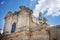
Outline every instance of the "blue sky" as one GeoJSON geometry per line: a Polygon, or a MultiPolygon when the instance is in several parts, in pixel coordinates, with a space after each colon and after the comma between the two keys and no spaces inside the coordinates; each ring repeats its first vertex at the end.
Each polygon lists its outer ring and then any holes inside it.
{"type": "Polygon", "coordinates": [[[23,5],[31,9],[32,10],[33,10],[35,17],[38,17],[38,13],[41,11],[44,17],[45,16],[47,18],[51,25],[60,25],[60,5],[59,7],[60,3],[59,4],[60,1],[58,0],[59,1],[55,0],[56,1],[52,0],[54,1],[50,0],[49,1],[47,0],[0,0],[0,29],[3,29],[4,27],[4,18],[6,15],[8,11],[13,11],[11,12],[18,11],[20,10],[19,6],[23,5]]]}

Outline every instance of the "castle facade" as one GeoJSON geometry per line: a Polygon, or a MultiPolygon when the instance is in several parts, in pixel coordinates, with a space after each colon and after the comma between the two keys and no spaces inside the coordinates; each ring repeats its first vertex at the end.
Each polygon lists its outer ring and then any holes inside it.
{"type": "Polygon", "coordinates": [[[16,12],[16,11],[13,13],[9,11],[5,18],[5,24],[4,31],[3,31],[5,36],[3,36],[2,40],[49,40],[49,35],[47,29],[49,27],[49,23],[48,22],[45,18],[46,17],[42,17],[42,13],[40,11],[39,16],[38,18],[37,18],[33,16],[33,11],[28,8],[27,8],[23,6],[19,7],[21,8],[21,11],[16,12]]]}

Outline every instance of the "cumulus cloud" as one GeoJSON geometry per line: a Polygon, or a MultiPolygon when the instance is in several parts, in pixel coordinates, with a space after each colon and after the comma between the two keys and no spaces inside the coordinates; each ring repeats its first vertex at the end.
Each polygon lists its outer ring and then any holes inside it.
{"type": "Polygon", "coordinates": [[[33,15],[38,17],[38,13],[43,9],[41,8],[45,8],[41,6],[44,5],[45,0],[38,0],[38,3],[35,7],[33,11],[34,12],[33,15]]]}
{"type": "Polygon", "coordinates": [[[48,9],[48,13],[46,13],[47,16],[59,16],[60,14],[59,10],[60,10],[60,1],[59,0],[55,0],[55,1],[53,0],[53,1],[51,0],[49,5],[47,5],[49,9],[48,9]],[[51,2],[52,1],[52,2],[51,2]]]}
{"type": "Polygon", "coordinates": [[[36,4],[36,5],[33,11],[34,11],[34,14],[33,15],[37,17],[38,17],[39,12],[40,12],[44,13],[44,9],[45,10],[48,8],[47,12],[48,11],[45,15],[48,16],[59,16],[60,15],[60,11],[57,10],[60,10],[60,0],[38,0],[38,4],[36,4]]]}

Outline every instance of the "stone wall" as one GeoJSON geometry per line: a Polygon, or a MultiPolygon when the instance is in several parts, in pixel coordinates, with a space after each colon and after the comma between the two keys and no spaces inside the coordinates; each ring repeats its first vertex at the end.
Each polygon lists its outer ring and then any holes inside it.
{"type": "Polygon", "coordinates": [[[49,40],[49,35],[48,31],[47,31],[43,29],[42,30],[34,32],[31,33],[31,39],[29,40],[49,40]]]}
{"type": "MultiPolygon", "coordinates": [[[[29,21],[31,14],[32,16],[32,11],[30,9],[26,8],[23,9],[20,9],[22,10],[17,12],[11,13],[13,12],[8,12],[8,13],[5,18],[5,21],[4,32],[5,35],[11,34],[11,31],[13,23],[16,23],[16,28],[15,32],[22,31],[20,30],[24,27],[26,31],[26,27],[28,32],[29,28],[29,21]]],[[[22,8],[23,8],[23,7],[22,6],[22,8]]]]}
{"type": "Polygon", "coordinates": [[[18,14],[18,18],[17,21],[18,19],[16,31],[19,32],[17,31],[21,31],[22,28],[27,27],[28,29],[26,30],[29,30],[29,21],[30,17],[29,19],[29,13],[23,10],[24,11],[20,12],[19,16],[18,14]]]}
{"type": "Polygon", "coordinates": [[[5,31],[3,31],[5,35],[10,34],[11,34],[11,30],[12,24],[12,14],[9,13],[5,21],[4,30],[5,31]]]}
{"type": "Polygon", "coordinates": [[[60,25],[56,25],[58,26],[54,26],[50,28],[50,37],[51,39],[49,40],[60,40],[60,25]]]}
{"type": "Polygon", "coordinates": [[[47,31],[43,29],[42,30],[34,32],[26,32],[22,31],[24,32],[19,32],[8,35],[4,36],[2,36],[1,40],[49,40],[49,36],[48,31],[47,31]]]}

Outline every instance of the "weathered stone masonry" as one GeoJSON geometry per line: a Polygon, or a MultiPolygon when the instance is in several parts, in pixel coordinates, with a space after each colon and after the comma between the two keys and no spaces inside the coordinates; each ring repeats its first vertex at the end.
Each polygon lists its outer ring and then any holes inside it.
{"type": "MultiPolygon", "coordinates": [[[[5,22],[4,33],[5,36],[2,36],[1,40],[49,40],[49,34],[47,29],[49,26],[49,24],[43,16],[41,19],[36,18],[32,15],[33,13],[33,11],[28,8],[27,8],[23,6],[19,7],[21,8],[21,11],[16,12],[12,13],[13,12],[8,12],[8,13],[5,18],[5,22]],[[12,25],[14,24],[14,23],[16,23],[16,31],[14,28],[15,32],[12,30],[12,25]],[[14,32],[12,34],[11,30],[12,31],[14,32]]],[[[41,17],[40,15],[39,18],[41,17]]],[[[41,15],[41,12],[40,13],[41,15]]]]}

